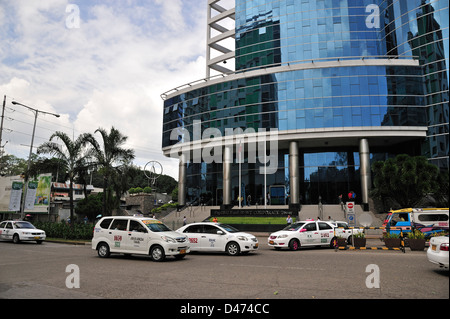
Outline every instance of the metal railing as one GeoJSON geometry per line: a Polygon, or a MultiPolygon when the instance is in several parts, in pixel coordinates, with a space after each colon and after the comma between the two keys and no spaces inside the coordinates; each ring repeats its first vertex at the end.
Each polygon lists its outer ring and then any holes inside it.
{"type": "Polygon", "coordinates": [[[167,91],[161,94],[160,96],[162,100],[166,100],[169,96],[186,88],[194,86],[201,83],[205,83],[214,79],[219,78],[224,78],[231,75],[239,74],[260,69],[264,69],[273,67],[288,66],[300,64],[320,62],[327,62],[334,61],[339,62],[351,60],[376,60],[380,59],[397,60],[399,59],[418,60],[420,56],[409,56],[387,55],[382,55],[378,56],[374,55],[375,56],[354,56],[334,57],[320,58],[314,59],[298,60],[287,62],[283,62],[270,64],[261,66],[257,66],[238,70],[227,73],[223,73],[207,77],[184,84],[167,91]]]}

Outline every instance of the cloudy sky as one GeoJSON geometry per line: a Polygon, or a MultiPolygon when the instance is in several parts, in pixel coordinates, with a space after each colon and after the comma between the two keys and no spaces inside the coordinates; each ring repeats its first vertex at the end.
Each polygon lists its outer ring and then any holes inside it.
{"type": "Polygon", "coordinates": [[[79,134],[87,132],[93,133],[99,126],[108,130],[113,126],[130,138],[126,146],[135,150],[136,158],[134,163],[142,167],[150,160],[158,160],[163,164],[165,173],[177,179],[178,161],[163,157],[161,150],[161,139],[163,104],[160,94],[177,86],[205,77],[206,15],[206,0],[0,0],[0,97],[6,96],[5,120],[2,141],[6,153],[27,159],[31,140],[34,113],[24,108],[10,103],[14,100],[40,110],[61,114],[60,118],[39,114],[34,146],[45,142],[54,131],[62,131],[76,138],[79,134]]]}

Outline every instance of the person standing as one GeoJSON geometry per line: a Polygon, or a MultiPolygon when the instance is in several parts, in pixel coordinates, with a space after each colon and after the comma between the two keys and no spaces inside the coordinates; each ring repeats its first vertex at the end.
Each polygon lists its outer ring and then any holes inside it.
{"type": "Polygon", "coordinates": [[[286,219],[287,225],[291,225],[293,222],[292,218],[289,214],[286,219]]]}

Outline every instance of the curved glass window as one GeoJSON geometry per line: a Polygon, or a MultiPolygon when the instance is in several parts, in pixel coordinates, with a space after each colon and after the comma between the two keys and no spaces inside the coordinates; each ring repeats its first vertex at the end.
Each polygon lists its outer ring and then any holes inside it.
{"type": "Polygon", "coordinates": [[[236,4],[236,70],[282,63],[334,58],[370,56],[376,56],[385,55],[378,39],[379,30],[375,28],[367,28],[366,23],[367,16],[366,7],[378,1],[368,0],[335,0],[331,1],[319,0],[277,0],[273,1],[259,0],[246,1],[238,0],[236,4]]]}
{"type": "Polygon", "coordinates": [[[194,121],[200,121],[202,133],[206,128],[216,128],[225,137],[225,128],[262,129],[273,128],[283,130],[344,127],[379,126],[426,126],[426,110],[424,106],[422,75],[420,68],[395,66],[363,66],[315,69],[310,69],[279,73],[221,83],[205,87],[167,99],[164,104],[163,147],[171,146],[179,142],[170,140],[171,132],[185,128],[190,134],[190,141],[194,140],[194,121]]]}
{"type": "Polygon", "coordinates": [[[381,15],[385,17],[385,24],[381,31],[381,41],[386,47],[387,54],[400,56],[413,55],[423,67],[425,90],[425,101],[428,108],[427,112],[429,131],[423,150],[424,155],[430,158],[437,158],[431,162],[439,166],[448,168],[449,144],[449,54],[449,2],[445,0],[411,0],[409,1],[386,1],[381,4],[381,15]]]}

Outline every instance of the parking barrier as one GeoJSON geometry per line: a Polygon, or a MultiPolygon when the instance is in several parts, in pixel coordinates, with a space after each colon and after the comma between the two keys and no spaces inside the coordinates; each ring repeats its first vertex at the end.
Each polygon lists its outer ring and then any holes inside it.
{"type": "MultiPolygon", "coordinates": [[[[354,247],[353,232],[352,233],[352,246],[347,248],[346,246],[337,246],[337,242],[336,240],[335,250],[348,250],[346,249],[353,250],[397,250],[401,251],[405,254],[405,245],[404,241],[403,230],[409,230],[412,228],[410,227],[391,227],[387,226],[389,227],[348,227],[347,229],[363,229],[364,231],[367,229],[375,230],[380,229],[389,231],[392,230],[400,230],[400,247],[354,247]]],[[[346,229],[344,227],[336,227],[334,230],[334,234],[336,237],[336,228],[342,229],[346,229]]]]}

